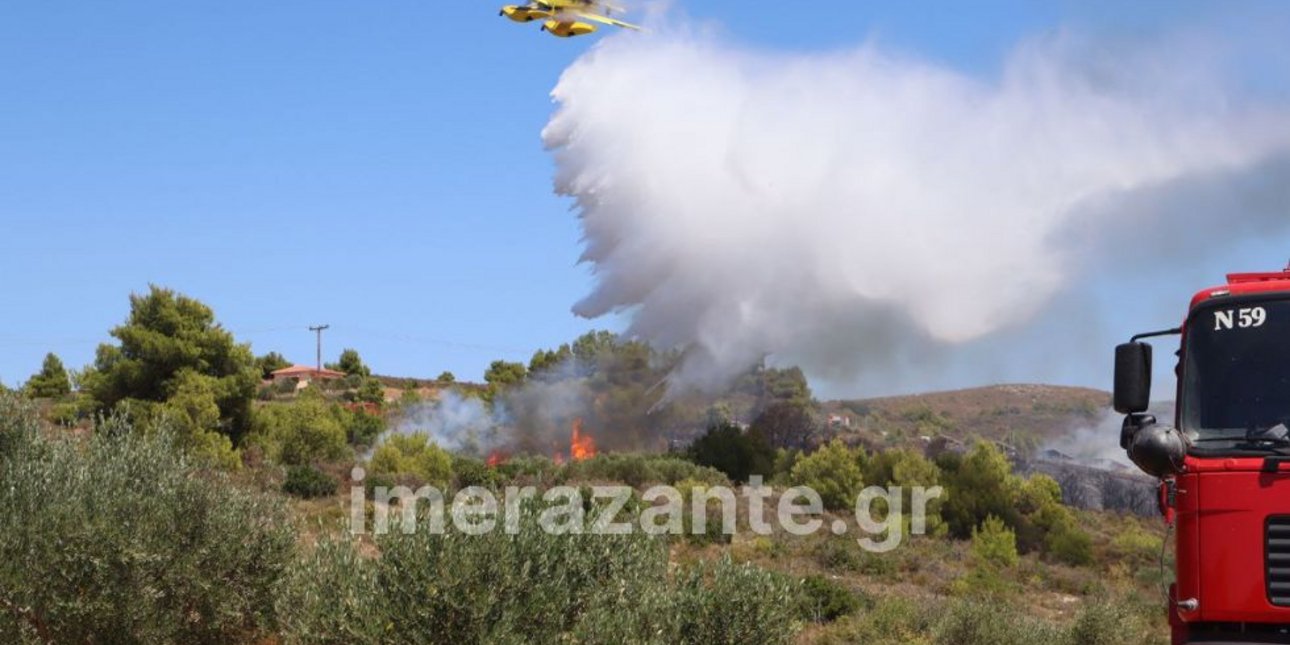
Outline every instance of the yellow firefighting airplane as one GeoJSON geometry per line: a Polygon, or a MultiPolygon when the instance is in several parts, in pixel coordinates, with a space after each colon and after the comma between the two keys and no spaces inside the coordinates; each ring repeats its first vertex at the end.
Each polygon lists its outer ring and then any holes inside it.
{"type": "Polygon", "coordinates": [[[527,23],[536,20],[544,20],[542,30],[560,38],[567,38],[591,33],[597,30],[596,23],[635,30],[640,30],[638,26],[614,19],[609,14],[622,11],[621,8],[599,0],[531,0],[525,5],[507,5],[500,10],[499,14],[517,22],[527,23]]]}

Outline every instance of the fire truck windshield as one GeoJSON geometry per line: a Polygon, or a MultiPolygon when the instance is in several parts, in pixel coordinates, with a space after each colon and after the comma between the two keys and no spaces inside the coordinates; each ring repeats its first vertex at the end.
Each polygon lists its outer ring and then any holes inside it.
{"type": "MultiPolygon", "coordinates": [[[[1263,299],[1211,304],[1195,310],[1188,324],[1181,387],[1181,428],[1193,441],[1208,442],[1207,449],[1218,449],[1250,443],[1250,439],[1272,436],[1267,433],[1281,424],[1290,426],[1290,300],[1263,299]]],[[[1272,442],[1260,439],[1253,447],[1267,447],[1272,442]]],[[[1277,444],[1290,445],[1283,437],[1277,444]]]]}

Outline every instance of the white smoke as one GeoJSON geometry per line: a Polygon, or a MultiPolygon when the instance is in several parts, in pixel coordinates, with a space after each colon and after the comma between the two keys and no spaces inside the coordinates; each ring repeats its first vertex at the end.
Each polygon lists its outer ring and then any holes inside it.
{"type": "MultiPolygon", "coordinates": [[[[1084,464],[1104,468],[1109,465],[1116,465],[1127,468],[1135,468],[1126,453],[1119,445],[1118,440],[1125,416],[1108,408],[1101,411],[1092,424],[1078,424],[1042,446],[1040,450],[1053,450],[1084,464]]],[[[1154,403],[1150,411],[1159,421],[1170,425],[1174,424],[1174,405],[1172,401],[1154,403]]]]}
{"type": "Polygon", "coordinates": [[[835,54],[797,55],[748,50],[707,37],[661,31],[606,39],[567,70],[552,94],[559,108],[542,135],[557,161],[556,190],[575,198],[596,287],[573,310],[582,316],[624,315],[629,336],[686,352],[671,386],[716,389],[761,359],[802,365],[812,376],[852,383],[899,382],[903,375],[960,370],[970,361],[995,360],[999,341],[1013,334],[1044,339],[1049,354],[1025,358],[1036,371],[1066,361],[1092,361],[1059,339],[1098,335],[1071,302],[1097,301],[1096,278],[1140,271],[1191,249],[1224,252],[1245,236],[1284,230],[1290,192],[1290,112],[1280,105],[1261,105],[1224,86],[1222,65],[1176,43],[1111,52],[1066,34],[1023,44],[1009,57],[998,79],[985,80],[869,45],[835,54]]]}
{"type": "Polygon", "coordinates": [[[401,411],[392,429],[395,434],[426,434],[436,444],[450,451],[477,454],[496,444],[501,423],[485,403],[478,398],[461,395],[450,389],[442,392],[436,400],[411,405],[401,411]]]}
{"type": "MultiPolygon", "coordinates": [[[[463,395],[454,389],[445,389],[433,400],[413,404],[401,410],[391,430],[399,434],[425,434],[436,444],[452,452],[481,457],[494,450],[522,453],[551,454],[567,450],[573,421],[591,413],[584,379],[579,377],[580,365],[571,360],[551,368],[540,377],[530,379],[521,385],[501,392],[491,405],[478,397],[463,395]]],[[[606,435],[611,445],[614,436],[606,435]]]]}
{"type": "Polygon", "coordinates": [[[1109,463],[1127,467],[1133,467],[1124,451],[1117,443],[1124,416],[1107,408],[1099,414],[1095,423],[1076,426],[1055,439],[1044,444],[1040,450],[1053,450],[1087,465],[1098,466],[1109,463]]]}

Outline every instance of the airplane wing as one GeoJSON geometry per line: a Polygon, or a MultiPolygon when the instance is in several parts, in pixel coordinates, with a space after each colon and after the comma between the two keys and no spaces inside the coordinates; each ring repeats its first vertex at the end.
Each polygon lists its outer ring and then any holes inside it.
{"type": "Polygon", "coordinates": [[[621,21],[599,14],[581,11],[571,12],[580,18],[600,23],[638,31],[642,29],[639,26],[621,21]]]}

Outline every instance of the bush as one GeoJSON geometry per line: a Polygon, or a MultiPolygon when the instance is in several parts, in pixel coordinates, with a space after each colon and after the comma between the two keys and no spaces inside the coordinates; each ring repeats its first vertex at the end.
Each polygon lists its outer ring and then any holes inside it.
{"type": "MultiPolygon", "coordinates": [[[[734,564],[727,556],[714,564],[700,565],[681,575],[675,592],[676,598],[671,604],[678,624],[663,642],[702,645],[713,643],[741,645],[789,643],[796,629],[792,616],[793,600],[797,589],[780,575],[770,573],[750,564],[734,564]]],[[[627,642],[644,639],[646,634],[638,633],[638,639],[626,638],[627,642]]],[[[613,634],[606,634],[602,642],[610,642],[613,634]]]]}
{"type": "Polygon", "coordinates": [[[1014,477],[1006,457],[995,445],[985,442],[977,442],[968,454],[959,459],[945,461],[941,464],[948,490],[942,510],[951,535],[966,540],[987,517],[993,516],[1003,520],[1008,526],[1016,528],[1020,522],[1017,493],[1019,478],[1014,477]]]}
{"type": "Polygon", "coordinates": [[[298,560],[287,581],[286,589],[279,601],[278,611],[281,616],[283,642],[313,645],[360,645],[390,642],[415,643],[417,635],[408,633],[398,640],[392,626],[383,622],[387,615],[374,597],[380,587],[377,577],[383,571],[378,562],[364,557],[352,543],[335,538],[324,538],[315,549],[298,560]]]}
{"type": "Polygon", "coordinates": [[[695,463],[713,468],[723,473],[734,482],[746,482],[752,474],[770,477],[774,473],[775,451],[760,433],[743,430],[729,422],[709,427],[706,433],[691,445],[687,454],[688,458],[695,463]]]}
{"type": "Polygon", "coordinates": [[[984,521],[979,529],[973,532],[971,547],[971,554],[974,565],[1002,569],[1015,567],[1019,562],[1015,533],[996,517],[990,516],[984,521]]]}
{"type": "Polygon", "coordinates": [[[829,571],[860,572],[865,563],[864,552],[852,539],[826,539],[818,543],[813,554],[818,564],[829,571]]]}
{"type": "MultiPolygon", "coordinates": [[[[704,514],[703,526],[697,526],[694,516],[697,507],[694,503],[696,489],[711,489],[708,484],[695,480],[682,480],[673,485],[685,502],[687,511],[681,517],[682,531],[685,540],[694,545],[727,544],[732,543],[733,535],[724,531],[725,517],[723,510],[723,502],[715,497],[708,498],[703,506],[704,514]]],[[[736,503],[735,510],[735,519],[737,528],[739,511],[736,503]]]]}
{"type": "Polygon", "coordinates": [[[272,386],[274,393],[283,395],[296,393],[299,388],[299,379],[295,377],[289,377],[274,381],[272,386]]]}
{"type": "Polygon", "coordinates": [[[820,640],[824,643],[842,645],[862,642],[866,645],[925,645],[930,643],[936,608],[916,604],[911,600],[895,597],[889,597],[878,601],[871,610],[835,623],[838,629],[820,640]]]}
{"type": "Polygon", "coordinates": [[[12,391],[0,388],[0,460],[4,459],[22,446],[26,446],[36,440],[39,430],[37,410],[31,402],[12,391]]]}
{"type": "Polygon", "coordinates": [[[391,475],[380,473],[368,473],[363,483],[365,487],[365,494],[369,499],[374,499],[378,489],[383,488],[388,492],[400,484],[397,478],[391,475]]]}
{"type": "Polygon", "coordinates": [[[556,473],[562,473],[564,467],[544,456],[519,455],[505,460],[495,468],[501,478],[514,480],[521,479],[535,484],[546,485],[554,484],[558,478],[556,473]]]}
{"type": "Polygon", "coordinates": [[[940,508],[950,533],[957,537],[965,537],[990,515],[998,518],[1015,532],[1017,547],[1021,554],[1039,550],[1053,559],[1073,565],[1086,565],[1092,562],[1092,540],[1079,526],[1071,510],[1063,505],[1060,487],[1051,477],[1037,474],[1026,480],[1011,473],[1011,467],[1002,452],[992,444],[980,442],[963,459],[949,459],[941,462],[948,491],[940,508]]]}
{"type": "Polygon", "coordinates": [[[1114,603],[1102,600],[1091,602],[1085,606],[1069,629],[1066,640],[1071,645],[1116,645],[1137,640],[1132,637],[1136,631],[1139,635],[1143,630],[1140,620],[1129,612],[1124,603],[1114,603]]]}
{"type": "MultiPolygon", "coordinates": [[[[912,511],[913,487],[931,488],[941,483],[941,473],[937,465],[918,453],[907,449],[893,449],[874,454],[863,466],[865,482],[870,485],[885,486],[898,486],[903,488],[903,508],[907,512],[912,511]]],[[[945,532],[940,510],[943,503],[941,497],[928,500],[926,508],[926,529],[929,534],[938,535],[945,532]]]]}
{"type": "Polygon", "coordinates": [[[284,493],[307,499],[334,495],[339,486],[339,482],[327,474],[310,465],[289,466],[282,489],[284,493]]]}
{"type": "Polygon", "coordinates": [[[1059,562],[1074,566],[1087,566],[1093,564],[1092,540],[1090,536],[1072,523],[1051,530],[1045,541],[1045,551],[1050,557],[1059,562]]]}
{"type": "Polygon", "coordinates": [[[555,643],[785,643],[792,634],[792,587],[782,578],[753,567],[724,562],[682,569],[669,577],[666,543],[641,533],[617,536],[546,533],[537,526],[538,504],[526,504],[516,536],[498,530],[471,537],[449,530],[441,535],[423,530],[408,534],[397,531],[375,538],[382,556],[372,559],[360,557],[353,542],[324,541],[295,572],[280,605],[285,624],[284,638],[287,643],[555,643]]]}
{"type": "Polygon", "coordinates": [[[1135,566],[1148,566],[1156,563],[1161,553],[1163,537],[1147,531],[1134,522],[1127,528],[1117,533],[1111,543],[1111,554],[1117,559],[1135,566]]]}
{"type": "Polygon", "coordinates": [[[380,405],[384,403],[385,399],[385,391],[384,386],[378,379],[370,377],[365,377],[354,393],[353,400],[380,405]]]}
{"type": "Polygon", "coordinates": [[[1023,535],[1027,538],[1026,546],[1032,549],[1037,548],[1054,560],[1076,566],[1089,565],[1092,561],[1092,541],[1090,536],[1080,528],[1072,511],[1062,504],[1061,488],[1056,481],[1045,475],[1034,475],[1022,485],[1019,506],[1024,514],[1024,520],[1018,533],[1019,541],[1023,535]]]}
{"type": "Polygon", "coordinates": [[[346,431],[340,420],[343,409],[325,400],[314,390],[305,390],[296,401],[288,404],[270,405],[257,410],[251,441],[263,447],[266,454],[275,462],[286,465],[297,465],[340,460],[350,455],[347,443],[346,431]]]}
{"type": "Polygon", "coordinates": [[[362,447],[369,447],[375,444],[377,438],[386,428],[385,420],[380,415],[369,413],[361,409],[352,411],[339,407],[338,412],[340,420],[345,429],[347,442],[352,445],[362,447]]]}
{"type": "Polygon", "coordinates": [[[802,587],[802,597],[800,614],[804,619],[816,622],[831,622],[854,613],[860,609],[861,605],[860,599],[848,589],[837,582],[823,576],[813,575],[804,579],[802,587]]]}
{"type": "Polygon", "coordinates": [[[101,423],[91,438],[44,439],[28,431],[27,411],[0,396],[0,429],[6,437],[22,437],[4,447],[8,456],[0,458],[0,513],[7,525],[0,533],[0,607],[0,642],[36,639],[48,642],[247,642],[272,632],[276,623],[275,592],[290,564],[294,542],[286,511],[278,501],[235,487],[219,472],[196,471],[167,434],[134,432],[118,418],[101,423]]]}
{"type": "Polygon", "coordinates": [[[453,455],[451,467],[455,477],[455,484],[458,489],[476,486],[488,488],[496,487],[502,480],[501,474],[478,459],[459,455],[453,455]]]}
{"type": "Polygon", "coordinates": [[[987,600],[964,600],[953,604],[935,629],[934,642],[939,645],[1032,645],[1036,643],[1061,643],[1063,635],[1059,630],[1027,617],[1012,607],[987,600]]]}
{"type": "Polygon", "coordinates": [[[369,470],[375,474],[398,475],[412,475],[418,478],[421,482],[433,485],[441,489],[446,488],[453,478],[452,459],[448,453],[430,441],[428,435],[421,433],[412,434],[392,434],[374,451],[369,464],[369,470]]]}
{"type": "Polygon", "coordinates": [[[71,382],[68,374],[59,358],[54,353],[48,353],[44,360],[41,371],[34,375],[28,380],[23,389],[29,397],[37,398],[56,399],[71,394],[71,382]]]}
{"type": "Polygon", "coordinates": [[[819,450],[800,459],[793,467],[790,477],[794,485],[805,486],[819,493],[826,509],[843,510],[852,508],[864,485],[862,473],[856,454],[838,439],[819,450]]]}
{"type": "Polygon", "coordinates": [[[635,487],[641,487],[650,484],[660,484],[675,485],[678,481],[691,480],[712,485],[729,485],[729,481],[723,473],[713,468],[702,466],[672,456],[612,453],[597,455],[589,459],[567,463],[561,470],[561,479],[565,481],[586,481],[619,482],[635,487]]]}

